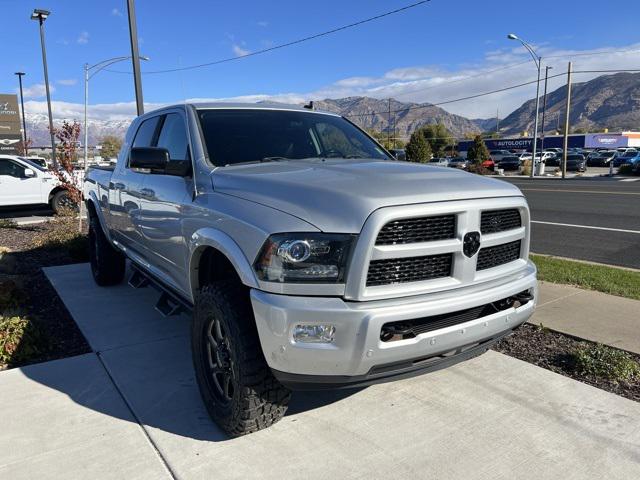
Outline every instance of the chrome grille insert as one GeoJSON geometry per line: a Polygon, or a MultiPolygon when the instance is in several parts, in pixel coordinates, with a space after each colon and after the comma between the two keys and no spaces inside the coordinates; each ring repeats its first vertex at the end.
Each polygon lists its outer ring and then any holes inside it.
{"type": "Polygon", "coordinates": [[[450,239],[455,238],[456,222],[456,216],[452,214],[450,215],[444,215],[395,220],[388,223],[380,230],[376,240],[376,245],[388,245],[405,244],[450,239]]]}
{"type": "Polygon", "coordinates": [[[511,242],[490,247],[481,248],[478,255],[476,270],[482,270],[502,265],[518,259],[520,258],[521,240],[511,242]]]}
{"type": "Polygon", "coordinates": [[[497,210],[483,211],[481,214],[481,234],[488,234],[501,232],[518,228],[522,226],[521,215],[519,209],[506,209],[502,210],[497,210]]]}
{"type": "Polygon", "coordinates": [[[447,253],[445,254],[416,257],[396,258],[381,260],[374,260],[370,262],[366,284],[368,287],[373,286],[422,281],[451,276],[452,263],[453,253],[447,253]]]}

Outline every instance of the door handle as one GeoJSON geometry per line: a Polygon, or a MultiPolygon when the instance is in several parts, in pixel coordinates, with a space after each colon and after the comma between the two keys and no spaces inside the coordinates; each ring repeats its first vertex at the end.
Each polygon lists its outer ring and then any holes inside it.
{"type": "Polygon", "coordinates": [[[116,190],[124,190],[125,188],[125,184],[120,182],[116,182],[116,183],[111,182],[110,184],[110,188],[116,190]]]}
{"type": "Polygon", "coordinates": [[[140,190],[140,194],[142,197],[150,199],[155,197],[155,191],[151,189],[147,188],[144,188],[140,190]]]}

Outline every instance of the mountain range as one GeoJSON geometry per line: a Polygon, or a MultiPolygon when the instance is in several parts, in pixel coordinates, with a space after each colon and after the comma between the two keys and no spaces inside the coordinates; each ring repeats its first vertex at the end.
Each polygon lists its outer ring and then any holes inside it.
{"type": "MultiPolygon", "coordinates": [[[[357,96],[338,99],[328,99],[314,102],[315,108],[342,114],[363,128],[392,133],[396,137],[407,139],[416,128],[429,124],[443,123],[456,138],[496,130],[496,118],[482,119],[471,119],[450,113],[440,107],[427,103],[406,103],[400,101],[357,96]]],[[[598,77],[586,82],[572,84],[572,98],[570,120],[572,129],[592,130],[606,128],[615,131],[640,129],[640,73],[618,73],[598,77]]],[[[499,127],[501,136],[511,136],[533,131],[535,103],[534,99],[527,101],[504,119],[500,119],[499,127]]],[[[89,145],[95,145],[106,135],[124,136],[131,120],[89,120],[89,145]]],[[[558,116],[563,122],[566,98],[566,85],[548,94],[545,132],[556,128],[558,116]]],[[[47,145],[49,141],[47,116],[42,114],[26,114],[27,128],[34,146],[47,145]]],[[[53,122],[59,126],[62,120],[53,122]]]]}

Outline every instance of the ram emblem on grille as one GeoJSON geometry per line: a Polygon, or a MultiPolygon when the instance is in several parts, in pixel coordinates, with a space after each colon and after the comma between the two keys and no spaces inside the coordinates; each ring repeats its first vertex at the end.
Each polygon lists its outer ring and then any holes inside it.
{"type": "Polygon", "coordinates": [[[470,258],[478,252],[480,245],[480,232],[469,232],[464,235],[463,241],[463,252],[466,256],[470,258]]]}

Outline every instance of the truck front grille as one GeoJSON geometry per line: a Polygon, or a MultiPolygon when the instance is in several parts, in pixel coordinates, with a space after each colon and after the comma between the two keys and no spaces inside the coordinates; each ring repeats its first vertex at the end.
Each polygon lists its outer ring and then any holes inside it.
{"type": "Polygon", "coordinates": [[[500,232],[518,228],[522,226],[520,210],[516,209],[507,209],[503,210],[495,210],[483,211],[481,215],[481,234],[488,234],[500,232]]]}
{"type": "Polygon", "coordinates": [[[456,221],[456,216],[452,214],[448,215],[432,216],[425,217],[395,220],[388,223],[380,230],[376,240],[376,245],[388,245],[405,244],[440,240],[451,239],[455,237],[456,221]]]}
{"type": "Polygon", "coordinates": [[[439,278],[448,277],[451,275],[453,253],[449,253],[436,255],[378,260],[374,260],[370,262],[366,283],[367,287],[428,280],[439,278]]]}
{"type": "Polygon", "coordinates": [[[520,258],[521,240],[511,242],[486,248],[481,248],[478,255],[476,270],[482,270],[495,267],[501,265],[511,262],[520,258]]]}

